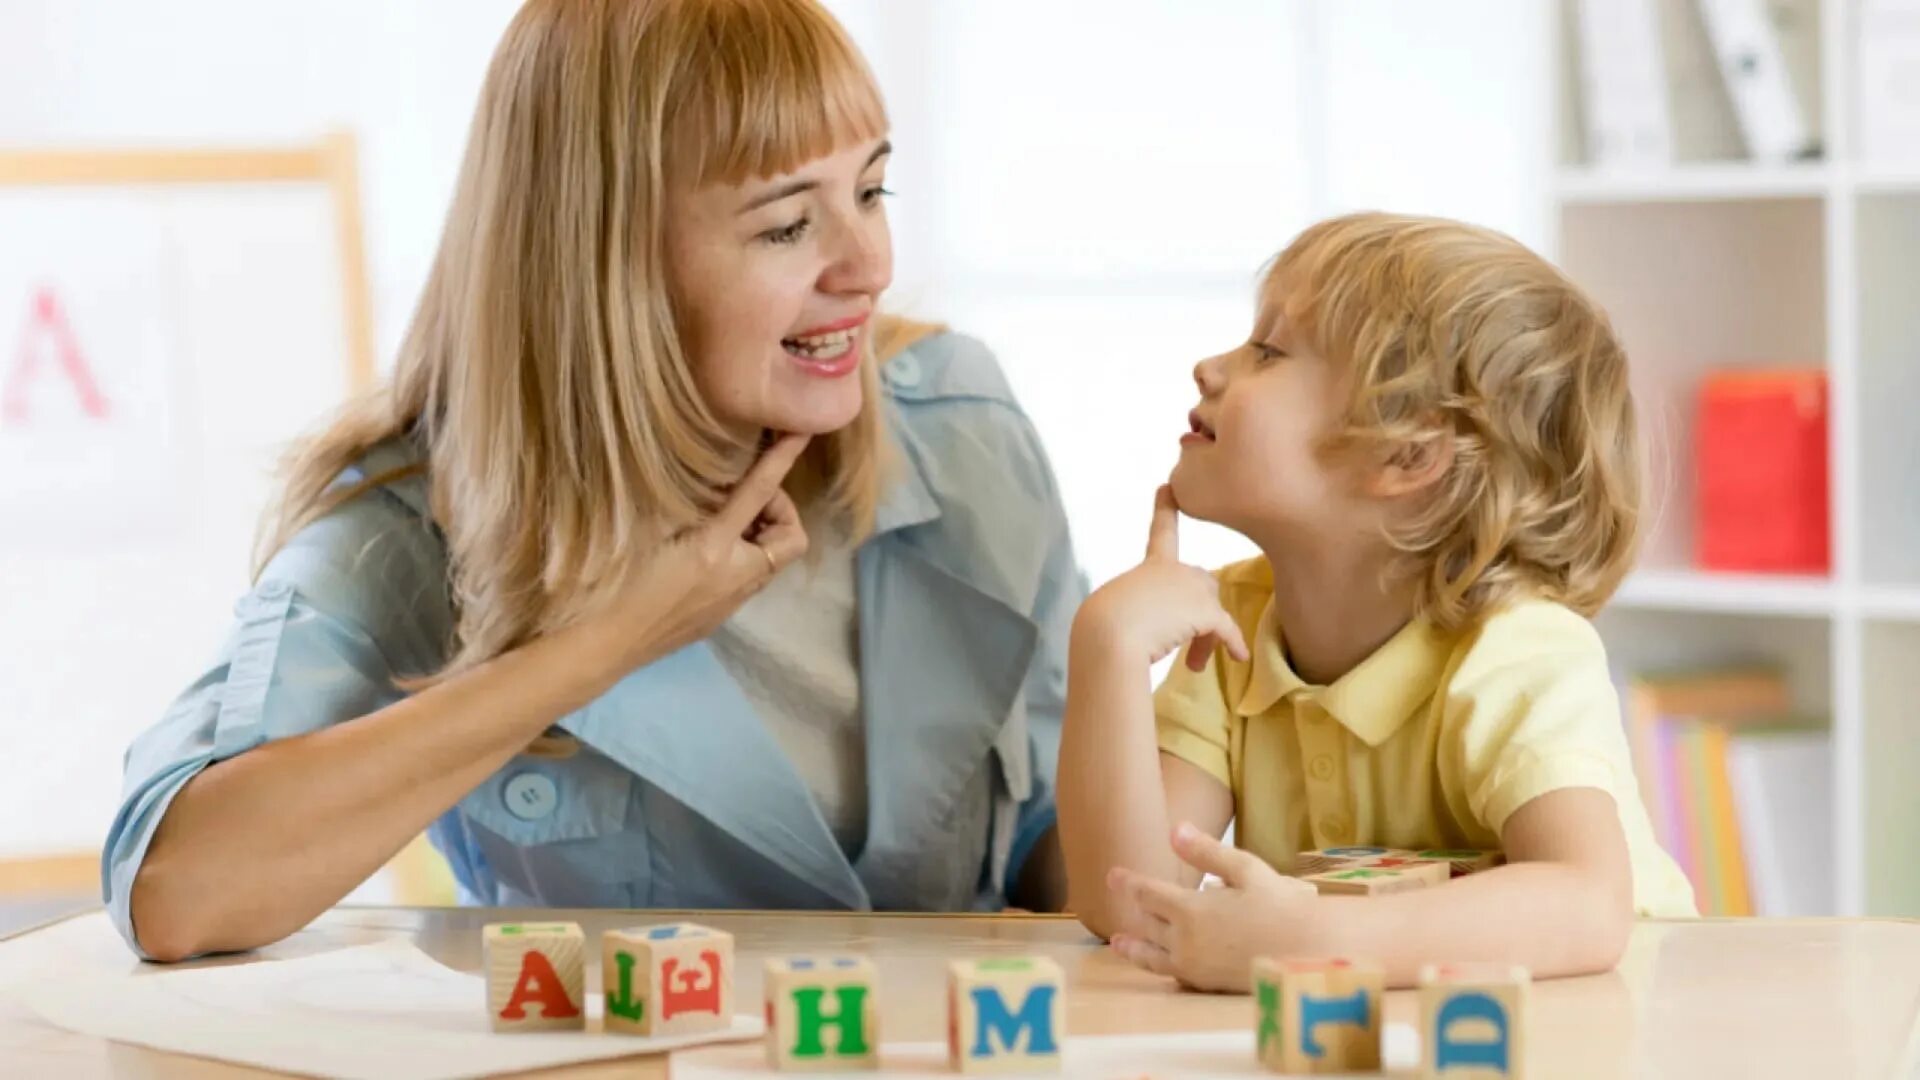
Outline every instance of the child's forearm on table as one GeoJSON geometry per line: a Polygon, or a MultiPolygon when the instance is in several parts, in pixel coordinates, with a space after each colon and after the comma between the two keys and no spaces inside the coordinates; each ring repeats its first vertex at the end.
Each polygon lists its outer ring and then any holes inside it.
{"type": "Polygon", "coordinates": [[[1484,961],[1523,965],[1537,978],[1593,973],[1613,968],[1624,950],[1633,922],[1630,883],[1614,882],[1577,865],[1547,861],[1510,864],[1449,882],[1441,887],[1375,897],[1326,898],[1325,931],[1330,953],[1382,963],[1391,986],[1413,986],[1424,963],[1484,961]]]}

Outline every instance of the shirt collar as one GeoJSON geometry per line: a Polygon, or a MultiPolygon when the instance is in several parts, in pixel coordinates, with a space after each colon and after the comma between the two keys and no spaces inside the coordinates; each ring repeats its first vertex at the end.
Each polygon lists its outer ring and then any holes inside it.
{"type": "Polygon", "coordinates": [[[1382,744],[1434,694],[1450,654],[1449,639],[1422,617],[1411,621],[1359,665],[1328,687],[1313,687],[1296,674],[1286,660],[1283,639],[1269,599],[1263,609],[1251,648],[1251,676],[1235,710],[1248,718],[1264,713],[1295,692],[1310,692],[1331,716],[1372,747],[1382,744]]]}

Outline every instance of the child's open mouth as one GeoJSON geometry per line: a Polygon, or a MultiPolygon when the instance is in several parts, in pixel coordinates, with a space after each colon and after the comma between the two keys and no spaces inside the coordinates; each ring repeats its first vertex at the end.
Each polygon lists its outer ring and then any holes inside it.
{"type": "Polygon", "coordinates": [[[1197,410],[1189,412],[1189,418],[1190,431],[1182,436],[1180,442],[1184,445],[1191,443],[1211,443],[1215,441],[1215,434],[1212,428],[1201,417],[1197,410]]]}

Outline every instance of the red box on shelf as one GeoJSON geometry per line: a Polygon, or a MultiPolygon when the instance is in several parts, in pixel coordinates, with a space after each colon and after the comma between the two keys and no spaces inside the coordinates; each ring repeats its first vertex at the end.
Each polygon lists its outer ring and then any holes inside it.
{"type": "Polygon", "coordinates": [[[1719,571],[1825,574],[1830,570],[1828,388],[1824,369],[1726,372],[1709,374],[1699,391],[1695,430],[1696,560],[1700,568],[1719,571]]]}

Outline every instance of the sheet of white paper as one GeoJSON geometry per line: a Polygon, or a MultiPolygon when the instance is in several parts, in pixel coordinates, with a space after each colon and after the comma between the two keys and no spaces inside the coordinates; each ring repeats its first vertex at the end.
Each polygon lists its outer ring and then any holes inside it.
{"type": "MultiPolygon", "coordinates": [[[[1061,1075],[1116,1080],[1139,1080],[1157,1077],[1199,1078],[1273,1075],[1263,1070],[1255,1056],[1252,1026],[1244,1031],[1071,1037],[1066,1044],[1061,1075]]],[[[673,1080],[726,1080],[784,1075],[775,1072],[767,1065],[763,1045],[707,1048],[674,1056],[673,1080]]],[[[935,1042],[882,1044],[881,1052],[882,1075],[891,1078],[953,1078],[944,1044],[935,1042]]],[[[1362,1077],[1414,1070],[1419,1062],[1419,1035],[1410,1024],[1387,1023],[1383,1038],[1383,1062],[1386,1071],[1378,1074],[1350,1074],[1362,1077]]],[[[809,1073],[809,1080],[870,1080],[876,1074],[869,1072],[809,1073]]]]}
{"type": "Polygon", "coordinates": [[[295,960],[28,984],[15,990],[21,1002],[50,1023],[69,1030],[158,1049],[317,1077],[368,1080],[402,1075],[430,1080],[454,1080],[664,1051],[714,1042],[757,1039],[765,1030],[759,1017],[736,1016],[731,1030],[698,1036],[648,1039],[598,1032],[603,1003],[588,995],[588,1032],[493,1033],[486,1015],[484,978],[446,968],[410,945],[394,942],[352,948],[295,960]]]}

